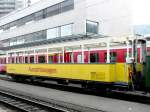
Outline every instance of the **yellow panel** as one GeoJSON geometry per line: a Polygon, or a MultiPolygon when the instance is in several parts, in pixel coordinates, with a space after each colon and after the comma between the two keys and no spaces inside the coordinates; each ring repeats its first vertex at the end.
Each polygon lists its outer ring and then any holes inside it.
{"type": "Polygon", "coordinates": [[[52,77],[59,78],[75,79],[84,80],[102,81],[103,82],[115,82],[115,64],[7,64],[7,71],[8,73],[17,74],[27,75],[42,76],[52,77]]]}
{"type": "Polygon", "coordinates": [[[116,82],[123,82],[128,83],[129,81],[129,68],[131,71],[131,65],[130,64],[122,63],[117,63],[116,66],[116,82]]]}

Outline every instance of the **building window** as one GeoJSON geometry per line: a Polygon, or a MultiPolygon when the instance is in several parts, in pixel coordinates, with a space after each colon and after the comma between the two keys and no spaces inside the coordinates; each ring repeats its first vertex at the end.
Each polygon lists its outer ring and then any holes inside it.
{"type": "Polygon", "coordinates": [[[45,17],[44,14],[44,10],[42,10],[35,13],[35,19],[33,20],[40,20],[44,18],[45,17]]]}
{"type": "Polygon", "coordinates": [[[59,4],[57,4],[53,6],[47,8],[46,11],[47,17],[48,17],[59,14],[60,11],[59,4]]]}
{"type": "Polygon", "coordinates": [[[61,6],[61,13],[64,12],[65,12],[74,8],[74,0],[67,0],[65,1],[60,4],[61,6]]]}
{"type": "Polygon", "coordinates": [[[24,43],[24,39],[18,39],[17,41],[17,45],[22,44],[24,43]]]}
{"type": "Polygon", "coordinates": [[[51,39],[54,38],[59,37],[59,28],[58,27],[56,28],[48,29],[47,32],[47,39],[51,39]]]}
{"type": "Polygon", "coordinates": [[[17,44],[17,40],[11,40],[10,42],[10,46],[16,45],[17,44]]]}
{"type": "Polygon", "coordinates": [[[98,22],[88,21],[87,19],[86,24],[86,32],[89,33],[98,34],[98,22]]]}
{"type": "Polygon", "coordinates": [[[66,36],[72,35],[73,24],[71,24],[67,25],[61,26],[61,37],[66,36]]]}

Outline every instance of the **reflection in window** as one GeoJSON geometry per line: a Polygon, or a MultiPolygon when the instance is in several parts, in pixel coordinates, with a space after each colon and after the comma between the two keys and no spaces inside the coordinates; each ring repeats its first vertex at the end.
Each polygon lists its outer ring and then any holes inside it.
{"type": "Polygon", "coordinates": [[[98,34],[98,23],[97,22],[87,21],[86,24],[86,31],[87,33],[91,33],[98,34]]]}
{"type": "Polygon", "coordinates": [[[59,32],[58,28],[54,28],[52,29],[48,29],[47,32],[47,39],[51,39],[54,38],[59,37],[59,32]]]}
{"type": "Polygon", "coordinates": [[[61,37],[66,36],[72,35],[72,26],[74,25],[70,24],[69,25],[61,26],[61,37]]]}

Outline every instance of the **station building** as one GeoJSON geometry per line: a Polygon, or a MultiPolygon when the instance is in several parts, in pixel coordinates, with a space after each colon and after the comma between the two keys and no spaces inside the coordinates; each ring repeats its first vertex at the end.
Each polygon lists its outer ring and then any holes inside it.
{"type": "MultiPolygon", "coordinates": [[[[42,0],[35,4],[18,11],[14,13],[11,13],[1,18],[0,19],[0,49],[6,51],[7,56],[14,56],[16,57],[24,54],[28,55],[38,53],[46,52],[47,55],[50,52],[61,52],[60,47],[64,53],[67,50],[78,49],[78,47],[73,47],[79,45],[83,51],[84,47],[85,48],[84,44],[87,44],[89,49],[90,44],[96,43],[95,48],[99,40],[103,42],[108,40],[105,38],[118,37],[118,41],[122,37],[128,37],[129,35],[133,35],[132,18],[132,8],[130,0],[42,0]],[[68,49],[64,47],[70,45],[68,49]],[[54,47],[56,49],[49,50],[54,47]]],[[[20,60],[16,58],[13,60],[15,63],[20,60]]],[[[79,55],[79,59],[82,63],[85,60],[82,58],[81,61],[79,55]]],[[[9,62],[9,59],[7,57],[6,62],[9,62]]],[[[37,59],[34,57],[34,62],[37,59]]],[[[84,54],[82,51],[82,57],[84,54]]]]}

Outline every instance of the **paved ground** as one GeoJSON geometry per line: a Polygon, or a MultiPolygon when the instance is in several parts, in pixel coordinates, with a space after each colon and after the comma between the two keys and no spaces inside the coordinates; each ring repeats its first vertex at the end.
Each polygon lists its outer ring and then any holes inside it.
{"type": "Polygon", "coordinates": [[[76,93],[69,92],[56,90],[48,88],[41,87],[24,84],[14,83],[16,82],[11,82],[0,80],[0,86],[2,86],[17,90],[32,94],[36,96],[43,97],[47,99],[52,99],[65,102],[79,105],[83,106],[97,109],[102,110],[108,112],[150,112],[150,105],[143,104],[131,102],[118,100],[114,99],[106,98],[97,96],[87,95],[80,94],[76,93]]]}

